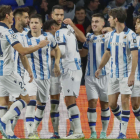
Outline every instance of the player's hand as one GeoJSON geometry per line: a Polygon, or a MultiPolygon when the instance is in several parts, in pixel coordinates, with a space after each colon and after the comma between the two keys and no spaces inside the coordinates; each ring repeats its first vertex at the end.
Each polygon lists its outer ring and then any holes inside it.
{"type": "Polygon", "coordinates": [[[43,40],[39,42],[39,47],[42,48],[49,44],[49,42],[46,38],[46,40],[43,40]]]}
{"type": "Polygon", "coordinates": [[[55,63],[54,70],[53,70],[56,77],[58,77],[60,75],[60,71],[59,64],[55,63]]]}
{"type": "Polygon", "coordinates": [[[95,72],[95,76],[98,80],[99,78],[99,74],[100,76],[101,69],[97,69],[97,71],[95,72]]]}
{"type": "Polygon", "coordinates": [[[63,22],[66,24],[68,24],[72,26],[74,25],[74,24],[70,18],[66,18],[63,22]]]}
{"type": "Polygon", "coordinates": [[[130,74],[130,75],[128,79],[128,85],[129,87],[133,85],[134,85],[135,75],[134,74],[130,74]]]}
{"type": "Polygon", "coordinates": [[[112,30],[112,28],[110,27],[104,27],[102,30],[103,35],[104,34],[108,32],[111,32],[112,30]]]}
{"type": "Polygon", "coordinates": [[[30,77],[29,83],[31,83],[33,80],[33,74],[31,73],[29,73],[29,77],[30,77]]]}

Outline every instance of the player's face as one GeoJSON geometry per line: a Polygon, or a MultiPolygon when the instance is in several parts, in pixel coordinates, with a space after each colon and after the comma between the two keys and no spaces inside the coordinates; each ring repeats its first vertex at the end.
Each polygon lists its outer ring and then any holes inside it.
{"type": "Polygon", "coordinates": [[[116,24],[115,21],[115,19],[111,16],[110,15],[108,20],[110,24],[110,27],[114,28],[116,24]]]}
{"type": "Polygon", "coordinates": [[[30,28],[32,32],[36,33],[41,31],[42,26],[42,22],[37,18],[31,18],[30,23],[30,28]]]}
{"type": "Polygon", "coordinates": [[[135,30],[137,34],[140,34],[140,19],[137,19],[136,21],[135,30]]]}
{"type": "Polygon", "coordinates": [[[23,28],[27,27],[29,23],[29,16],[27,12],[23,12],[21,18],[21,23],[23,27],[23,28]]]}
{"type": "Polygon", "coordinates": [[[93,17],[91,23],[92,28],[93,32],[100,32],[103,28],[103,27],[105,24],[104,20],[102,18],[98,17],[93,17]]]}
{"type": "Polygon", "coordinates": [[[82,21],[85,20],[86,14],[84,10],[82,8],[80,11],[76,11],[75,16],[78,21],[82,21]]]}
{"type": "Polygon", "coordinates": [[[52,14],[52,18],[60,25],[62,24],[64,17],[64,10],[62,9],[55,9],[52,14]]]}
{"type": "Polygon", "coordinates": [[[9,24],[13,25],[11,24],[13,24],[13,19],[14,15],[13,17],[13,12],[12,12],[7,16],[9,24]]]}

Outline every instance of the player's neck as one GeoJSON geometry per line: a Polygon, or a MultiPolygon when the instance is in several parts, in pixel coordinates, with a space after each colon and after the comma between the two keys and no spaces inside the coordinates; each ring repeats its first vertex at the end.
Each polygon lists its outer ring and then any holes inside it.
{"type": "Polygon", "coordinates": [[[32,32],[31,30],[31,35],[34,37],[39,37],[41,34],[41,30],[38,32],[32,32]]]}
{"type": "Polygon", "coordinates": [[[117,33],[121,33],[124,29],[125,28],[125,24],[123,23],[117,23],[115,28],[117,33]]]}
{"type": "Polygon", "coordinates": [[[11,28],[11,24],[6,20],[2,20],[4,21],[0,21],[0,22],[4,23],[8,26],[9,30],[11,28]]]}
{"type": "Polygon", "coordinates": [[[94,35],[98,36],[96,35],[101,35],[103,33],[101,32],[94,32],[94,35]]]}
{"type": "Polygon", "coordinates": [[[22,33],[23,31],[23,27],[19,24],[15,24],[15,29],[16,27],[17,31],[22,33]]]}

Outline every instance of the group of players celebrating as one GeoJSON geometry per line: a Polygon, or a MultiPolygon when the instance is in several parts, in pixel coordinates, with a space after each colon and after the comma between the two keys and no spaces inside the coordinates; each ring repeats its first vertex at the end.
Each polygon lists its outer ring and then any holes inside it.
{"type": "MultiPolygon", "coordinates": [[[[58,132],[59,120],[59,105],[60,93],[62,92],[64,96],[70,122],[70,129],[69,134],[62,139],[79,139],[84,138],[81,126],[79,107],[76,104],[76,99],[79,95],[80,84],[82,76],[80,54],[82,58],[88,54],[88,59],[85,77],[85,82],[88,101],[88,109],[87,113],[89,126],[91,130],[91,139],[97,138],[96,129],[95,130],[97,117],[96,109],[98,97],[100,99],[101,111],[102,130],[100,134],[100,139],[106,139],[106,133],[110,118],[110,108],[113,113],[120,122],[120,132],[117,139],[125,139],[127,127],[130,115],[129,102],[130,96],[131,94],[131,101],[135,117],[140,121],[140,115],[139,98],[140,94],[139,90],[140,84],[140,54],[138,50],[140,43],[140,38],[130,29],[125,26],[125,21],[127,16],[125,11],[121,8],[116,8],[109,11],[109,17],[110,27],[104,28],[105,22],[104,17],[101,13],[93,14],[91,24],[93,33],[88,33],[86,37],[84,35],[73,23],[70,19],[64,19],[64,11],[62,7],[56,4],[52,9],[52,19],[47,21],[43,25],[41,15],[38,14],[32,15],[29,20],[28,8],[19,8],[12,12],[11,6],[2,5],[0,8],[0,130],[3,136],[8,139],[19,139],[14,133],[14,129],[23,108],[26,108],[26,126],[29,139],[39,139],[37,129],[43,118],[46,105],[50,94],[51,108],[50,115],[54,131],[54,135],[50,139],[59,139],[60,137],[58,132]],[[119,94],[121,94],[121,99],[122,111],[117,103],[119,94]],[[83,48],[79,51],[77,41],[83,42],[83,48]],[[13,27],[13,16],[15,20],[15,24],[13,27]]],[[[135,29],[137,34],[140,35],[140,17],[137,17],[135,29]]]]}

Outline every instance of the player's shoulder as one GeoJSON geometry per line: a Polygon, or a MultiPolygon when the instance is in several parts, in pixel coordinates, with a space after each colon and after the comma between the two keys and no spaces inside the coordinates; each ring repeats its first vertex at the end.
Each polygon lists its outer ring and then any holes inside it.
{"type": "Polygon", "coordinates": [[[24,32],[28,33],[30,30],[30,28],[24,28],[24,32]]]}

